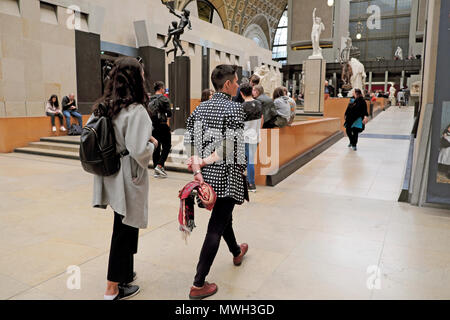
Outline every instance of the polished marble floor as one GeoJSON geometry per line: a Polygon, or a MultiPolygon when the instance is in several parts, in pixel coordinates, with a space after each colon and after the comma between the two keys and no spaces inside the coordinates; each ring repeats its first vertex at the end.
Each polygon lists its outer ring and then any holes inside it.
{"type": "MultiPolygon", "coordinates": [[[[249,242],[249,252],[241,267],[235,267],[223,241],[208,279],[219,285],[219,292],[209,299],[450,299],[450,210],[414,207],[397,201],[405,170],[409,141],[400,137],[409,135],[413,123],[412,108],[393,108],[382,113],[367,125],[366,137],[361,138],[357,153],[347,147],[348,141],[344,138],[276,187],[259,187],[256,194],[252,194],[250,203],[237,207],[234,216],[235,230],[238,240],[249,242]]],[[[82,170],[78,161],[55,159],[29,155],[1,154],[0,159],[0,299],[103,299],[109,245],[112,229],[112,212],[90,208],[93,178],[82,170]],[[70,266],[78,266],[80,273],[80,288],[73,288],[73,274],[66,272],[70,266]]],[[[167,180],[150,180],[150,228],[140,231],[139,248],[135,264],[141,293],[133,299],[187,299],[208,220],[208,212],[196,209],[196,228],[186,244],[181,238],[177,226],[178,201],[177,192],[190,178],[190,174],[170,173],[167,180]]]]}

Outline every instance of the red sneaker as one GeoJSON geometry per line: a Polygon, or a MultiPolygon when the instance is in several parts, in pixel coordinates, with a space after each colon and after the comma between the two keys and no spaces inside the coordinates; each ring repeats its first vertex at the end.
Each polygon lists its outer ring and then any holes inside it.
{"type": "Polygon", "coordinates": [[[190,291],[189,298],[195,300],[200,300],[215,294],[218,290],[218,288],[216,284],[215,283],[211,283],[211,284],[206,281],[205,280],[204,286],[200,288],[191,287],[190,291]]]}
{"type": "Polygon", "coordinates": [[[244,243],[240,245],[241,251],[241,252],[238,257],[233,258],[233,262],[235,266],[240,266],[244,257],[248,250],[248,244],[244,243]]]}

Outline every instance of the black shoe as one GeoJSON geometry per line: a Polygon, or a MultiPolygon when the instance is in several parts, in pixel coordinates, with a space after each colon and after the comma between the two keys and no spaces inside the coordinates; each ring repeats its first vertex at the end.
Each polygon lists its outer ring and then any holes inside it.
{"type": "Polygon", "coordinates": [[[256,192],[256,186],[253,184],[249,184],[248,189],[250,192],[256,192]]]}
{"type": "Polygon", "coordinates": [[[119,294],[113,299],[116,300],[125,300],[130,298],[136,295],[140,292],[140,287],[136,285],[123,284],[119,284],[118,286],[119,290],[119,294]]]}

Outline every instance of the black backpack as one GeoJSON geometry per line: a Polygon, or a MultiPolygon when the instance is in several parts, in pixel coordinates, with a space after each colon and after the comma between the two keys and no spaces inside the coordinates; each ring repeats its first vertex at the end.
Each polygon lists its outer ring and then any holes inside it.
{"type": "Polygon", "coordinates": [[[82,131],[82,127],[76,124],[72,124],[69,129],[68,131],[68,135],[71,136],[77,136],[81,135],[82,131]]]}
{"type": "Polygon", "coordinates": [[[84,128],[81,133],[79,155],[83,169],[89,173],[101,176],[110,176],[116,174],[120,169],[120,161],[121,157],[129,154],[127,150],[121,153],[117,153],[116,148],[116,142],[113,125],[111,119],[104,116],[92,118],[84,128]]]}
{"type": "Polygon", "coordinates": [[[155,95],[150,98],[150,100],[148,104],[148,108],[147,109],[150,117],[153,123],[155,123],[159,122],[160,114],[160,101],[159,96],[155,95]]]}

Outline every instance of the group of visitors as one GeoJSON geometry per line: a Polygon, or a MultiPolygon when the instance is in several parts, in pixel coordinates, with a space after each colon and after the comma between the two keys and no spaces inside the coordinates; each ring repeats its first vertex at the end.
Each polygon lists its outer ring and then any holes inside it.
{"type": "MultiPolygon", "coordinates": [[[[139,229],[148,227],[149,183],[147,165],[160,143],[154,136],[162,137],[167,130],[166,119],[155,115],[155,104],[151,102],[160,99],[164,103],[168,102],[161,97],[163,84],[155,83],[156,97],[149,98],[145,88],[145,79],[142,65],[135,58],[125,57],[117,59],[110,73],[104,94],[94,106],[94,111],[86,126],[97,123],[101,117],[110,118],[115,138],[116,150],[120,155],[121,165],[113,175],[94,175],[93,207],[105,209],[109,206],[114,210],[114,221],[108,266],[105,300],[120,300],[129,298],[139,293],[140,287],[132,283],[138,278],[134,268],[134,256],[137,252],[139,229]]],[[[222,236],[233,256],[232,263],[236,266],[240,266],[248,250],[248,244],[244,243],[238,244],[233,230],[232,215],[234,207],[243,203],[248,197],[244,172],[247,167],[243,135],[238,133],[243,131],[246,126],[244,122],[248,119],[248,128],[259,128],[263,111],[260,102],[253,98],[251,86],[241,86],[241,95],[244,100],[245,110],[242,104],[232,101],[231,97],[238,89],[237,67],[230,65],[219,65],[212,72],[211,79],[216,91],[212,97],[199,105],[187,120],[187,129],[185,137],[186,149],[190,151],[190,159],[186,162],[188,169],[194,173],[194,181],[200,185],[209,184],[216,194],[205,239],[201,250],[194,281],[189,293],[190,299],[202,299],[216,293],[218,289],[216,284],[207,282],[206,279],[218,250],[222,236]],[[211,131],[219,134],[211,135],[211,131]],[[229,148],[231,142],[234,148],[229,148]]],[[[254,145],[259,139],[255,132],[247,137],[249,143],[254,145]]]]}
{"type": "Polygon", "coordinates": [[[78,109],[74,94],[72,93],[67,96],[63,97],[62,104],[62,110],[60,106],[57,95],[53,94],[47,102],[46,107],[46,115],[50,117],[52,126],[52,132],[56,132],[55,118],[58,117],[60,124],[60,131],[66,131],[70,128],[71,120],[71,116],[77,119],[80,127],[82,127],[82,115],[78,111],[78,109]],[[66,120],[66,129],[64,126],[64,116],[66,120]]]}
{"type": "MultiPolygon", "coordinates": [[[[232,100],[242,105],[245,114],[244,127],[244,131],[245,153],[248,161],[247,170],[248,191],[252,192],[256,192],[255,176],[255,165],[257,148],[260,141],[260,129],[282,128],[293,123],[295,117],[296,107],[296,101],[289,96],[287,88],[283,87],[279,87],[275,89],[271,98],[265,94],[265,90],[260,84],[260,77],[255,74],[249,79],[243,78],[235,96],[232,97],[232,100]]],[[[212,99],[215,91],[207,89],[202,92],[202,96],[201,103],[212,99]]]]}

